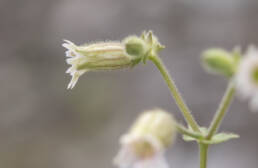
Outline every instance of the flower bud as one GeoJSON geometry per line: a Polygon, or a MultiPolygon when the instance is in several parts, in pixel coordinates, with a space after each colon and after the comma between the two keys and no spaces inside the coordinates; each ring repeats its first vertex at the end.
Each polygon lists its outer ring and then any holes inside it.
{"type": "Polygon", "coordinates": [[[236,57],[233,56],[233,54],[221,49],[209,49],[203,53],[202,61],[205,69],[210,72],[212,73],[219,74],[223,75],[227,77],[231,77],[235,72],[236,66],[236,57]]]}
{"type": "Polygon", "coordinates": [[[154,35],[153,35],[152,31],[146,32],[145,30],[140,37],[134,36],[130,36],[126,38],[125,39],[123,42],[125,45],[126,50],[127,54],[134,56],[138,56],[138,59],[135,60],[135,64],[141,61],[143,61],[145,64],[147,59],[153,56],[157,56],[158,52],[159,52],[166,47],[160,44],[157,37],[154,35]]]}
{"type": "Polygon", "coordinates": [[[145,55],[147,51],[147,47],[145,42],[140,38],[136,36],[130,36],[126,38],[123,41],[123,42],[125,45],[125,47],[127,54],[134,56],[136,56],[141,57],[145,55]]]}

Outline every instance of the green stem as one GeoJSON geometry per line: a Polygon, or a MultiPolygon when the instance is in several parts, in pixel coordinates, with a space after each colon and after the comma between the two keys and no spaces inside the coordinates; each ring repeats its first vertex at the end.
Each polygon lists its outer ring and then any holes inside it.
{"type": "Polygon", "coordinates": [[[207,158],[208,150],[208,146],[209,145],[205,144],[200,143],[199,145],[200,157],[200,168],[206,168],[207,166],[207,158]]]}
{"type": "Polygon", "coordinates": [[[178,132],[184,135],[187,135],[194,138],[198,139],[202,139],[203,138],[202,134],[191,131],[190,131],[186,128],[180,124],[176,123],[176,125],[175,126],[178,132]]]}
{"type": "Polygon", "coordinates": [[[234,96],[235,90],[235,86],[233,82],[231,81],[229,84],[224,96],[214,117],[209,128],[209,129],[208,133],[206,137],[207,139],[211,139],[214,134],[215,134],[221,123],[227,111],[234,96]]]}
{"type": "Polygon", "coordinates": [[[158,68],[162,75],[170,90],[172,95],[174,98],[185,119],[192,129],[197,132],[201,132],[200,131],[199,127],[197,123],[193,117],[189,109],[185,103],[176,86],[175,83],[169,74],[167,69],[161,59],[157,56],[151,56],[150,59],[156,66],[158,68]]]}

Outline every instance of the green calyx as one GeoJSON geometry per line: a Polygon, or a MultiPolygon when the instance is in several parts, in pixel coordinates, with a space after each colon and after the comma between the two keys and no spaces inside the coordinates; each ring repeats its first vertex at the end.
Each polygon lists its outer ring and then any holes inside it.
{"type": "Polygon", "coordinates": [[[142,39],[137,37],[138,36],[130,36],[128,37],[124,40],[126,53],[130,55],[131,56],[140,57],[145,54],[146,54],[147,50],[147,47],[145,43],[142,39]]]}
{"type": "Polygon", "coordinates": [[[123,40],[123,42],[125,46],[126,53],[133,58],[134,62],[133,65],[135,65],[142,61],[142,62],[146,63],[146,60],[151,57],[156,56],[157,56],[158,52],[165,48],[164,46],[160,44],[156,36],[155,37],[151,31],[147,32],[144,31],[140,37],[136,36],[129,36],[123,40]]]}
{"type": "Polygon", "coordinates": [[[228,77],[232,77],[235,73],[237,69],[240,58],[241,58],[240,53],[238,50],[234,50],[233,52],[228,52],[222,49],[216,48],[212,49],[209,49],[204,52],[202,56],[202,60],[204,68],[209,72],[212,73],[222,75],[228,77]]]}

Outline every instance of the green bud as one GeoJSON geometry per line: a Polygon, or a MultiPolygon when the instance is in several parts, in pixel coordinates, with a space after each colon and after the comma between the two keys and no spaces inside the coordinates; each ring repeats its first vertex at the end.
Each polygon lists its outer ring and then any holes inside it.
{"type": "Polygon", "coordinates": [[[136,36],[130,36],[126,38],[123,40],[124,46],[125,44],[125,49],[127,53],[128,54],[133,56],[142,57],[146,54],[147,50],[147,46],[145,42],[140,38],[136,36]]]}
{"type": "Polygon", "coordinates": [[[209,49],[204,52],[202,58],[203,65],[206,70],[212,73],[217,74],[223,75],[227,77],[231,77],[235,72],[236,66],[236,61],[234,56],[233,55],[233,54],[221,49],[209,49]]]}
{"type": "Polygon", "coordinates": [[[145,30],[140,37],[136,36],[130,36],[126,38],[122,41],[125,45],[126,51],[128,55],[137,56],[138,56],[135,62],[135,64],[141,61],[142,61],[145,63],[148,58],[155,56],[157,56],[160,51],[165,48],[164,46],[160,44],[157,37],[154,35],[153,35],[152,31],[146,32],[145,30]]]}

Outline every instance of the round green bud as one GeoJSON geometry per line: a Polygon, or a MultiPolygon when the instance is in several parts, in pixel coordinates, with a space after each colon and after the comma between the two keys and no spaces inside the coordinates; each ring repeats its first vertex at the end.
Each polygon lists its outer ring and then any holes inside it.
{"type": "Polygon", "coordinates": [[[147,50],[147,47],[145,41],[140,38],[136,36],[130,36],[126,38],[125,38],[123,42],[125,46],[126,53],[131,56],[142,57],[146,54],[147,50]]]}
{"type": "Polygon", "coordinates": [[[231,77],[235,72],[235,68],[236,64],[235,58],[232,55],[232,54],[224,50],[220,49],[210,49],[208,50],[207,50],[203,53],[202,60],[204,67],[206,70],[212,73],[219,74],[223,75],[227,77],[231,77]]]}

